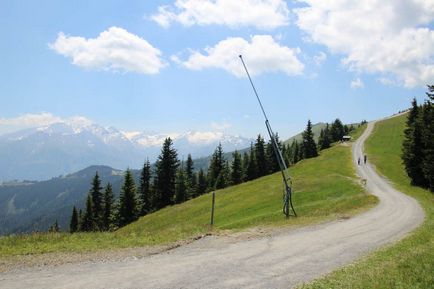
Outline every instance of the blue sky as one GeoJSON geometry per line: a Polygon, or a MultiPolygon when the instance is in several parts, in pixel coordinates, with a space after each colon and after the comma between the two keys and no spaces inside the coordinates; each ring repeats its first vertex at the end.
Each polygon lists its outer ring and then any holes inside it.
{"type": "Polygon", "coordinates": [[[290,1],[272,0],[257,1],[239,0],[244,11],[229,1],[188,0],[168,1],[29,1],[5,0],[0,2],[0,78],[0,134],[13,125],[20,128],[19,117],[45,112],[57,118],[82,116],[105,126],[113,126],[126,131],[138,130],[168,133],[175,132],[224,130],[229,133],[250,137],[265,132],[262,116],[247,79],[240,74],[232,59],[242,52],[254,75],[253,79],[275,130],[285,138],[303,129],[309,118],[312,122],[331,121],[337,117],[348,123],[371,120],[387,116],[407,107],[414,96],[423,101],[426,83],[434,80],[434,34],[433,30],[434,6],[431,1],[363,1],[331,4],[326,7],[319,1],[312,0],[294,3],[290,1]],[[91,39],[98,41],[104,31],[111,40],[115,33],[126,42],[100,46],[88,44],[91,39]],[[112,56],[119,52],[124,55],[121,61],[112,56]],[[219,42],[226,50],[215,47],[219,42]],[[258,40],[258,46],[253,45],[253,38],[258,40]]]}

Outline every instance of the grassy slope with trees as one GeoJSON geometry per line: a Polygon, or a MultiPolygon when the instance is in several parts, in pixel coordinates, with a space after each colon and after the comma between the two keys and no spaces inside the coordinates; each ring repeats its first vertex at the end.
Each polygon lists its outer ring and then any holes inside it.
{"type": "Polygon", "coordinates": [[[372,136],[367,141],[366,148],[369,159],[376,167],[378,172],[390,180],[397,189],[417,199],[426,211],[426,219],[423,225],[403,240],[396,244],[379,250],[353,265],[348,266],[310,284],[300,287],[305,289],[334,288],[351,288],[355,289],[384,288],[400,288],[404,289],[413,288],[434,288],[434,194],[421,188],[410,185],[410,180],[405,171],[401,158],[402,143],[404,138],[404,132],[407,116],[403,115],[377,123],[372,136]]]}
{"type": "MultiPolygon", "coordinates": [[[[214,229],[210,229],[209,224],[211,196],[207,194],[178,205],[168,207],[141,218],[137,221],[115,232],[78,233],[74,234],[62,233],[43,233],[19,236],[0,237],[0,257],[28,254],[37,254],[51,252],[79,252],[162,244],[189,238],[212,231],[217,233],[222,230],[240,230],[256,226],[296,226],[334,219],[355,214],[372,206],[377,202],[376,198],[366,194],[356,178],[351,159],[351,146],[338,145],[321,152],[319,157],[302,161],[289,169],[294,181],[294,203],[299,217],[286,220],[282,213],[282,186],[280,172],[235,186],[216,191],[216,216],[214,229]]],[[[355,134],[360,134],[356,129],[355,134]]]]}

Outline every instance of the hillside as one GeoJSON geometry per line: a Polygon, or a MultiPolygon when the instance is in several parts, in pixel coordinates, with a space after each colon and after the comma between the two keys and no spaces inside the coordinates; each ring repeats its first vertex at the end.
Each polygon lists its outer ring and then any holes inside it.
{"type": "Polygon", "coordinates": [[[425,221],[423,225],[404,239],[396,244],[380,250],[368,256],[357,263],[339,270],[308,285],[299,287],[305,289],[345,288],[364,289],[389,288],[433,288],[434,280],[434,226],[434,196],[432,192],[410,185],[410,180],[405,172],[400,155],[401,155],[404,128],[407,114],[383,120],[377,124],[373,134],[366,143],[366,149],[368,157],[380,173],[390,180],[397,189],[417,199],[425,210],[425,221]]]}
{"type": "MultiPolygon", "coordinates": [[[[23,233],[35,231],[46,231],[51,224],[57,219],[62,228],[68,227],[72,206],[84,207],[84,202],[92,180],[97,170],[103,182],[103,186],[107,182],[111,182],[114,188],[114,192],[118,193],[123,179],[123,172],[106,166],[92,166],[85,169],[69,175],[54,178],[50,180],[38,182],[8,183],[10,184],[0,186],[0,235],[14,233],[23,233]]],[[[138,178],[138,172],[136,172],[136,178],[138,178]]]]}
{"type": "MultiPolygon", "coordinates": [[[[318,158],[304,160],[291,168],[290,172],[294,180],[294,205],[300,217],[296,218],[285,219],[282,213],[282,188],[281,177],[278,173],[216,192],[216,200],[215,227],[210,231],[215,233],[224,230],[239,230],[259,226],[301,225],[345,217],[367,209],[376,203],[376,199],[366,194],[355,178],[354,171],[351,160],[351,147],[346,145],[338,145],[322,152],[318,158]]],[[[133,223],[113,233],[80,233],[71,235],[66,233],[54,234],[35,234],[27,236],[12,236],[0,238],[0,256],[4,256],[62,251],[92,251],[113,248],[120,248],[164,244],[193,237],[210,232],[209,224],[211,195],[207,194],[182,204],[169,207],[144,217],[133,223]]]]}

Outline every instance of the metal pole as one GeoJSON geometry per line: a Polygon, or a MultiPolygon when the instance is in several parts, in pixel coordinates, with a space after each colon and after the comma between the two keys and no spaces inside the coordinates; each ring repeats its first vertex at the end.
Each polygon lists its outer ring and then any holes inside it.
{"type": "Polygon", "coordinates": [[[212,195],[212,202],[211,217],[211,226],[215,225],[214,224],[214,216],[215,200],[215,193],[213,190],[212,195]]]}
{"type": "Polygon", "coordinates": [[[265,118],[265,122],[270,138],[272,145],[274,151],[281,170],[283,181],[285,188],[284,193],[284,197],[283,212],[288,218],[290,215],[289,209],[291,208],[294,216],[298,216],[297,215],[294,208],[292,202],[292,182],[290,177],[287,172],[287,167],[285,163],[284,159],[277,142],[276,137],[272,129],[259,96],[243,59],[241,54],[239,55],[252,87],[261,108],[263,114],[265,118]]]}

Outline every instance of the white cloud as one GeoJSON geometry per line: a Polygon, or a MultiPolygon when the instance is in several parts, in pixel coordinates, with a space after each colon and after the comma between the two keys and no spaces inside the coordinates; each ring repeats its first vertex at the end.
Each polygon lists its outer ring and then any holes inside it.
{"type": "Polygon", "coordinates": [[[357,78],[352,81],[351,82],[350,84],[351,88],[356,89],[364,88],[364,84],[362,80],[359,78],[357,78]]]}
{"type": "Polygon", "coordinates": [[[325,45],[333,52],[345,55],[342,62],[348,69],[352,70],[392,75],[403,84],[408,87],[424,85],[434,80],[434,31],[427,26],[434,20],[434,1],[418,0],[362,0],[358,1],[346,0],[336,1],[300,0],[308,6],[294,10],[298,17],[297,23],[298,27],[307,33],[311,41],[325,45]]]}
{"type": "Polygon", "coordinates": [[[166,64],[161,58],[161,52],[144,39],[121,28],[111,26],[108,30],[104,31],[96,38],[91,38],[87,39],[82,37],[68,36],[61,32],[59,33],[57,38],[54,43],[50,44],[49,47],[61,55],[71,58],[74,65],[88,69],[129,72],[130,71],[146,74],[157,74],[166,64]]]}
{"type": "Polygon", "coordinates": [[[287,25],[289,18],[289,11],[285,0],[281,0],[188,0],[177,0],[174,5],[168,6],[159,6],[158,13],[150,17],[163,27],[169,27],[172,22],[178,22],[185,26],[198,25],[223,25],[231,27],[247,26],[251,26],[263,29],[272,29],[278,27],[287,25]]]}
{"type": "Polygon", "coordinates": [[[238,77],[245,77],[245,72],[238,55],[242,54],[244,59],[247,63],[249,71],[252,75],[257,75],[268,72],[282,71],[289,75],[298,75],[303,73],[304,66],[296,56],[301,50],[298,48],[289,48],[278,43],[269,35],[256,35],[252,37],[250,43],[241,37],[228,38],[219,42],[213,47],[207,47],[204,54],[197,51],[192,51],[190,56],[186,61],[182,61],[177,57],[172,55],[172,60],[180,64],[189,69],[196,70],[201,70],[207,68],[218,68],[223,69],[238,77]]]}
{"type": "Polygon", "coordinates": [[[313,60],[316,65],[319,66],[327,59],[327,57],[326,53],[325,53],[321,51],[318,54],[313,57],[313,60]]]}
{"type": "Polygon", "coordinates": [[[0,118],[0,133],[6,133],[28,128],[46,127],[55,123],[66,123],[74,127],[90,126],[93,122],[87,118],[82,116],[75,116],[67,118],[63,118],[46,112],[42,112],[40,113],[34,113],[24,114],[17,117],[11,118],[0,118]]]}
{"type": "Polygon", "coordinates": [[[26,114],[13,118],[0,118],[0,126],[10,126],[31,127],[44,126],[59,122],[63,120],[59,117],[55,116],[50,113],[42,112],[43,113],[31,114],[26,114]]]}

